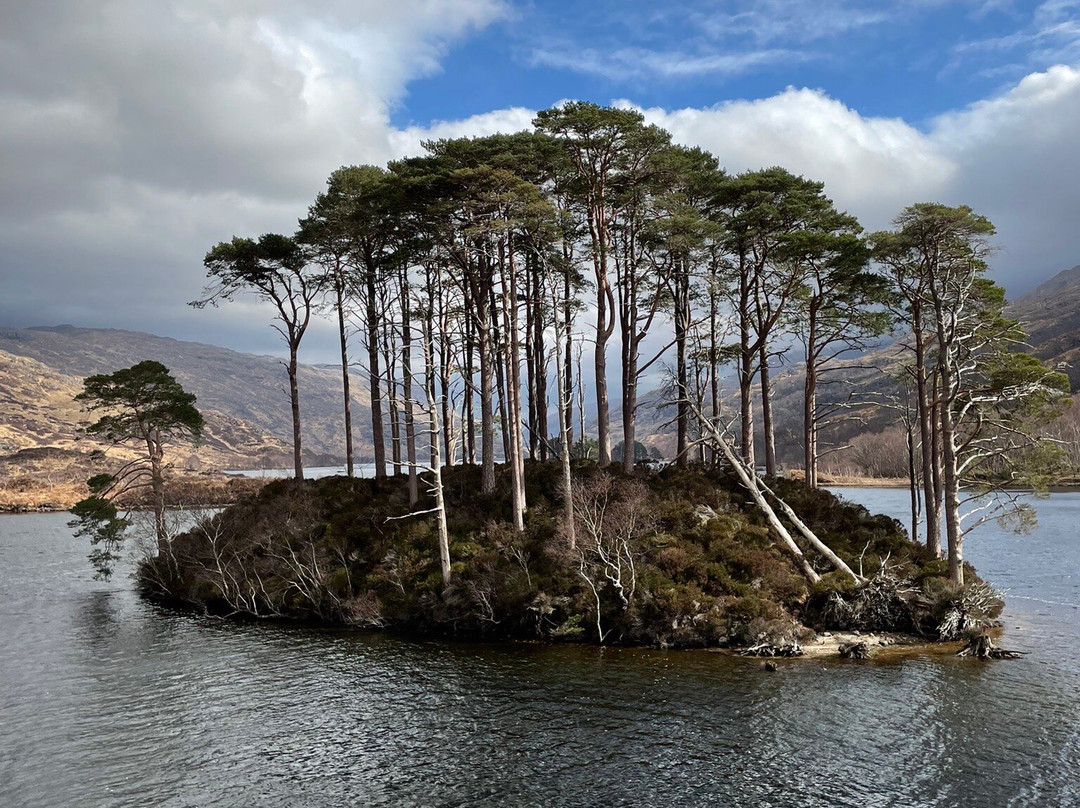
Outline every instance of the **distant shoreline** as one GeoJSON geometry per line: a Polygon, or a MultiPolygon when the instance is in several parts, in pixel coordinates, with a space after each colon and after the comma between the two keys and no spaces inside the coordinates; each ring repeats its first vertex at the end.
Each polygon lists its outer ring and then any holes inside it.
{"type": "MultiPolygon", "coordinates": [[[[275,479],[291,476],[292,469],[238,470],[230,469],[176,475],[173,479],[180,489],[171,496],[171,507],[184,507],[198,503],[199,507],[206,507],[208,499],[215,500],[212,506],[217,507],[233,504],[239,497],[256,490],[275,479]]],[[[0,514],[60,512],[67,511],[88,493],[85,486],[68,483],[20,486],[17,490],[0,487],[0,514]]],[[[908,489],[908,482],[905,478],[885,477],[879,478],[821,474],[819,480],[821,487],[908,489]]],[[[1050,493],[1068,493],[1080,489],[1080,480],[1056,484],[1050,487],[1050,493]]],[[[328,471],[337,467],[312,467],[309,471],[328,471]]],[[[331,476],[317,473],[313,476],[331,476]]],[[[368,476],[361,471],[360,477],[368,476]]],[[[798,472],[791,476],[797,479],[798,472]]]]}
{"type": "MultiPolygon", "coordinates": [[[[170,509],[221,507],[235,503],[239,499],[262,488],[271,478],[231,476],[218,471],[180,474],[166,478],[166,503],[170,509]]],[[[0,488],[0,514],[13,514],[63,512],[69,510],[77,502],[89,494],[85,484],[59,483],[52,485],[23,485],[16,489],[0,488]]],[[[119,506],[140,511],[144,506],[138,502],[124,503],[119,506]]]]}

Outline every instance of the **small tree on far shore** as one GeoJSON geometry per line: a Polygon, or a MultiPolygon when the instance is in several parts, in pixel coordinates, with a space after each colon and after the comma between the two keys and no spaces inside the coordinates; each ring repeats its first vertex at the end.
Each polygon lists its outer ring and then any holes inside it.
{"type": "Polygon", "coordinates": [[[90,496],[77,503],[71,510],[76,518],[69,523],[79,537],[88,536],[94,546],[90,559],[99,578],[109,579],[119,555],[128,521],[120,517],[115,502],[121,496],[148,490],[154,518],[154,535],[160,552],[169,540],[165,520],[164,469],[164,446],[176,440],[199,441],[204,419],[195,406],[196,396],[185,391],[163,364],[155,361],[144,361],[110,374],[91,375],[85,379],[83,391],[75,397],[91,413],[102,412],[98,420],[83,427],[86,434],[120,446],[138,447],[141,455],[112,474],[97,475],[89,480],[90,496]]]}

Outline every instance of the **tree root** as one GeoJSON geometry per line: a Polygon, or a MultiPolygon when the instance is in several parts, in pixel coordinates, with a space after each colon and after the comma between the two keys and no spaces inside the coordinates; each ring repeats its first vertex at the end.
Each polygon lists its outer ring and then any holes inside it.
{"type": "Polygon", "coordinates": [[[1023,656],[1022,652],[1010,651],[996,646],[992,638],[985,633],[969,640],[961,650],[956,653],[958,657],[973,657],[983,659],[1017,659],[1023,656]]]}
{"type": "Polygon", "coordinates": [[[839,654],[842,658],[849,659],[865,660],[870,658],[871,652],[869,645],[864,641],[845,643],[840,644],[838,648],[839,654]]]}

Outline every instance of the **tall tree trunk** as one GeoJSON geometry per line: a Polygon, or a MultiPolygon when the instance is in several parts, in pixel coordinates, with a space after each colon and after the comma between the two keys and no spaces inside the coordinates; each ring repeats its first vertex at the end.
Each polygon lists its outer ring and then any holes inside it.
{"type": "Polygon", "coordinates": [[[407,269],[403,268],[401,272],[402,344],[401,354],[402,370],[402,395],[403,399],[406,441],[406,452],[408,479],[408,492],[410,507],[414,507],[419,501],[417,470],[417,454],[414,418],[414,404],[412,394],[412,341],[409,298],[410,290],[407,269]]]}
{"type": "Polygon", "coordinates": [[[754,430],[753,423],[752,390],[754,378],[754,361],[753,352],[749,350],[745,339],[740,354],[739,378],[740,394],[740,450],[742,459],[750,468],[755,468],[754,430]]]}
{"type": "Polygon", "coordinates": [[[386,451],[382,409],[381,388],[379,321],[376,303],[375,273],[369,269],[366,273],[366,324],[368,356],[368,369],[374,462],[375,467],[374,476],[378,479],[386,477],[386,451]]]}
{"type": "Polygon", "coordinates": [[[507,458],[511,472],[513,520],[516,531],[524,532],[524,513],[526,509],[524,477],[524,443],[522,433],[521,373],[519,365],[520,343],[520,332],[518,318],[517,274],[514,262],[514,249],[512,238],[505,253],[504,291],[503,299],[504,321],[507,341],[506,350],[506,383],[508,420],[504,430],[509,433],[509,450],[507,458]]]}
{"type": "MultiPolygon", "coordinates": [[[[564,277],[564,288],[563,309],[566,334],[563,362],[564,368],[564,377],[567,388],[565,396],[561,400],[566,412],[567,433],[570,440],[569,448],[573,446],[573,435],[574,431],[573,422],[574,376],[573,372],[572,333],[572,305],[571,296],[572,292],[570,272],[568,270],[564,277]]],[[[556,357],[556,367],[558,364],[558,357],[556,357]]]]}
{"type": "Polygon", "coordinates": [[[398,398],[396,340],[388,333],[385,346],[384,354],[387,370],[387,383],[388,405],[390,417],[391,453],[393,472],[395,476],[400,475],[402,458],[401,445],[400,412],[398,398]]]}
{"type": "Polygon", "coordinates": [[[536,460],[539,454],[540,448],[538,393],[538,374],[539,357],[537,350],[535,323],[542,319],[540,309],[537,304],[538,297],[534,288],[536,278],[531,255],[526,253],[525,260],[525,316],[524,330],[525,338],[525,357],[527,384],[527,396],[528,450],[530,460],[536,460]]]}
{"type": "Polygon", "coordinates": [[[915,441],[914,426],[909,419],[906,425],[907,439],[908,459],[909,490],[911,509],[911,541],[918,541],[918,528],[920,513],[915,441]]]}
{"type": "MultiPolygon", "coordinates": [[[[964,586],[963,553],[963,532],[960,525],[959,504],[959,480],[957,455],[955,445],[955,433],[950,406],[945,405],[941,407],[941,441],[943,453],[943,497],[948,547],[948,568],[950,580],[960,586],[964,586]]],[[[943,381],[942,393],[947,398],[952,390],[951,382],[943,381]]]]}
{"type": "Polygon", "coordinates": [[[454,465],[453,446],[453,410],[450,399],[451,393],[452,350],[449,339],[447,290],[443,288],[433,288],[432,295],[438,302],[438,364],[439,384],[442,395],[440,403],[441,411],[441,430],[443,441],[442,457],[446,466],[454,465]]]}
{"type": "Polygon", "coordinates": [[[498,324],[498,314],[499,308],[497,301],[493,284],[489,293],[491,317],[492,343],[494,348],[497,390],[498,395],[500,420],[502,425],[501,434],[504,461],[508,460],[510,453],[510,442],[507,401],[507,383],[505,369],[506,353],[504,341],[504,336],[500,331],[498,324]]]}
{"type": "Polygon", "coordinates": [[[817,473],[817,434],[816,401],[817,369],[815,360],[811,356],[805,364],[803,425],[804,429],[804,484],[810,488],[817,488],[818,484],[817,473]]]}
{"type": "Polygon", "coordinates": [[[344,421],[346,456],[346,468],[348,477],[354,477],[354,460],[351,405],[350,381],[344,306],[344,281],[342,277],[340,266],[337,266],[334,278],[335,306],[338,319],[338,325],[342,370],[344,406],[344,421]]]}
{"type": "MultiPolygon", "coordinates": [[[[570,421],[571,409],[566,404],[572,393],[569,375],[570,368],[556,361],[555,365],[560,436],[560,458],[562,477],[563,515],[564,529],[567,534],[571,551],[576,549],[576,532],[572,496],[571,448],[572,444],[570,421]]],[[[568,344],[570,339],[570,322],[568,318],[560,325],[559,318],[559,305],[553,307],[554,326],[556,339],[556,356],[558,357],[562,334],[568,344]]]]}
{"type": "Polygon", "coordinates": [[[740,292],[738,313],[740,337],[740,357],[739,374],[740,396],[740,439],[741,459],[752,469],[756,468],[755,459],[752,395],[754,372],[755,351],[751,341],[751,332],[750,291],[746,255],[740,251],[740,292]]]}
{"type": "Polygon", "coordinates": [[[480,363],[481,445],[481,456],[482,468],[481,489],[483,493],[492,493],[495,488],[494,455],[494,419],[493,396],[493,360],[492,339],[489,325],[485,323],[478,328],[480,363]]]}
{"type": "Polygon", "coordinates": [[[598,463],[602,468],[611,464],[611,449],[606,347],[614,322],[608,319],[614,315],[608,310],[611,299],[611,289],[607,274],[607,255],[606,228],[603,224],[603,209],[601,209],[598,229],[598,254],[595,260],[595,271],[597,291],[597,317],[594,365],[597,408],[597,425],[598,463]]]}
{"type": "Polygon", "coordinates": [[[448,587],[452,579],[452,572],[449,549],[448,524],[441,469],[439,446],[440,438],[439,433],[440,425],[435,397],[435,379],[433,333],[433,325],[428,317],[423,324],[425,375],[426,385],[425,394],[428,410],[429,438],[432,454],[432,490],[435,500],[440,566],[444,589],[448,587]]]}
{"type": "Polygon", "coordinates": [[[776,471],[775,433],[772,415],[771,388],[770,372],[768,362],[768,353],[766,344],[763,340],[759,352],[762,425],[764,444],[766,475],[775,477],[776,471]]]}
{"type": "Polygon", "coordinates": [[[624,384],[622,408],[623,426],[623,470],[632,474],[635,464],[637,389],[636,379],[637,375],[637,355],[636,347],[631,343],[629,355],[625,357],[626,365],[624,372],[624,384]]]}
{"type": "Polygon", "coordinates": [[[689,265],[682,261],[681,271],[677,273],[674,283],[674,321],[676,356],[677,428],[676,466],[685,467],[688,461],[689,431],[689,419],[690,415],[687,359],[689,322],[689,265]]]}
{"type": "Polygon", "coordinates": [[[926,348],[920,310],[915,306],[913,322],[916,360],[915,369],[917,418],[919,423],[923,485],[924,489],[924,509],[926,517],[926,545],[930,553],[939,559],[942,555],[940,527],[940,512],[938,508],[938,499],[935,492],[936,467],[935,436],[937,430],[927,386],[926,348]]]}
{"type": "Polygon", "coordinates": [[[546,462],[549,458],[548,403],[548,356],[545,344],[545,333],[543,312],[542,279],[539,260],[533,258],[534,276],[533,290],[534,294],[532,326],[534,331],[532,340],[535,359],[535,384],[537,433],[540,462],[546,462]]]}
{"type": "MultiPolygon", "coordinates": [[[[466,317],[466,338],[464,347],[466,363],[466,375],[464,397],[464,422],[466,429],[464,444],[467,454],[463,462],[472,465],[476,465],[475,404],[475,367],[474,362],[477,343],[474,324],[471,317],[466,317]]],[[[470,303],[466,299],[466,311],[470,303]]]]}
{"type": "Polygon", "coordinates": [[[147,439],[148,453],[151,469],[151,490],[153,503],[154,531],[159,555],[163,558],[168,557],[168,549],[169,537],[165,519],[165,497],[163,473],[163,451],[159,440],[147,439]]]}
{"type": "MultiPolygon", "coordinates": [[[[710,398],[710,422],[718,430],[720,422],[719,377],[717,366],[719,355],[719,335],[718,322],[719,312],[718,293],[715,287],[717,282],[715,264],[712,270],[713,280],[710,290],[710,328],[709,345],[710,349],[708,367],[710,398]]],[[[714,449],[710,446],[708,450],[711,454],[710,461],[715,466],[718,461],[718,456],[714,449]]]]}
{"type": "Polygon", "coordinates": [[[288,373],[293,434],[294,477],[298,480],[304,479],[302,459],[301,430],[298,385],[297,380],[298,366],[297,359],[298,341],[290,341],[289,349],[290,353],[287,371],[288,373]]]}

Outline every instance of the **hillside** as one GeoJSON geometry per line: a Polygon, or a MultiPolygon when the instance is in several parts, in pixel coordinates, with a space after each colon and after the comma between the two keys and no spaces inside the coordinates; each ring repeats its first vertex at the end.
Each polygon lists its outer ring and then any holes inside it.
{"type": "Polygon", "coordinates": [[[1021,321],[1028,334],[1028,341],[1033,354],[1068,375],[1074,391],[1080,388],[1080,265],[1060,273],[1011,304],[1009,313],[1021,321]]]}
{"type": "MultiPolygon", "coordinates": [[[[31,446],[70,446],[75,438],[75,427],[81,416],[71,397],[81,389],[81,379],[89,374],[110,372],[148,358],[165,364],[185,388],[197,396],[199,407],[208,418],[207,441],[209,451],[204,460],[217,466],[290,465],[291,426],[284,368],[275,357],[245,354],[210,345],[165,338],[139,332],[59,326],[0,330],[0,402],[3,426],[0,435],[0,454],[31,446]]],[[[305,458],[311,464],[329,464],[344,457],[340,371],[334,368],[301,366],[299,375],[305,458]]],[[[352,386],[357,452],[362,456],[370,446],[370,428],[365,422],[368,411],[367,387],[357,375],[352,386]]]]}
{"type": "MultiPolygon", "coordinates": [[[[87,417],[73,397],[82,390],[81,377],[66,375],[36,360],[0,351],[0,456],[8,456],[45,447],[81,454],[109,447],[80,437],[77,432],[79,423],[87,417]]],[[[179,468],[197,469],[204,467],[228,468],[240,463],[254,464],[263,458],[289,456],[289,447],[276,437],[257,428],[248,422],[232,417],[217,410],[204,407],[202,411],[206,421],[202,444],[196,449],[183,449],[174,460],[179,468]]],[[[119,447],[108,450],[111,455],[121,458],[128,456],[128,452],[119,447]]],[[[30,452],[24,458],[41,454],[30,452]]]]}
{"type": "MultiPolygon", "coordinates": [[[[1028,350],[1048,365],[1068,375],[1074,392],[1080,389],[1080,265],[1060,273],[1009,305],[1007,313],[1020,321],[1028,336],[1028,350]]],[[[895,411],[868,404],[822,432],[822,443],[832,445],[854,444],[853,451],[878,455],[854,459],[864,469],[869,462],[887,470],[889,477],[905,474],[903,440],[895,411]],[[888,439],[873,446],[872,437],[888,432],[888,439]]],[[[823,407],[854,401],[870,402],[881,399],[896,389],[891,379],[874,367],[897,367],[900,361],[895,344],[885,344],[849,361],[836,363],[830,371],[830,382],[819,388],[819,403],[823,407]]],[[[802,467],[802,426],[803,367],[800,361],[773,370],[774,408],[778,455],[782,465],[802,467]]],[[[668,458],[675,454],[675,426],[670,423],[675,411],[670,407],[658,409],[665,397],[655,389],[641,395],[638,417],[638,440],[650,447],[655,446],[668,458]]],[[[721,381],[725,412],[734,413],[737,409],[737,382],[732,375],[721,381]]],[[[846,450],[828,461],[840,467],[854,456],[846,450]]],[[[615,405],[612,426],[616,441],[622,438],[615,405]]],[[[755,416],[760,417],[760,407],[755,403],[755,416]]]]}

